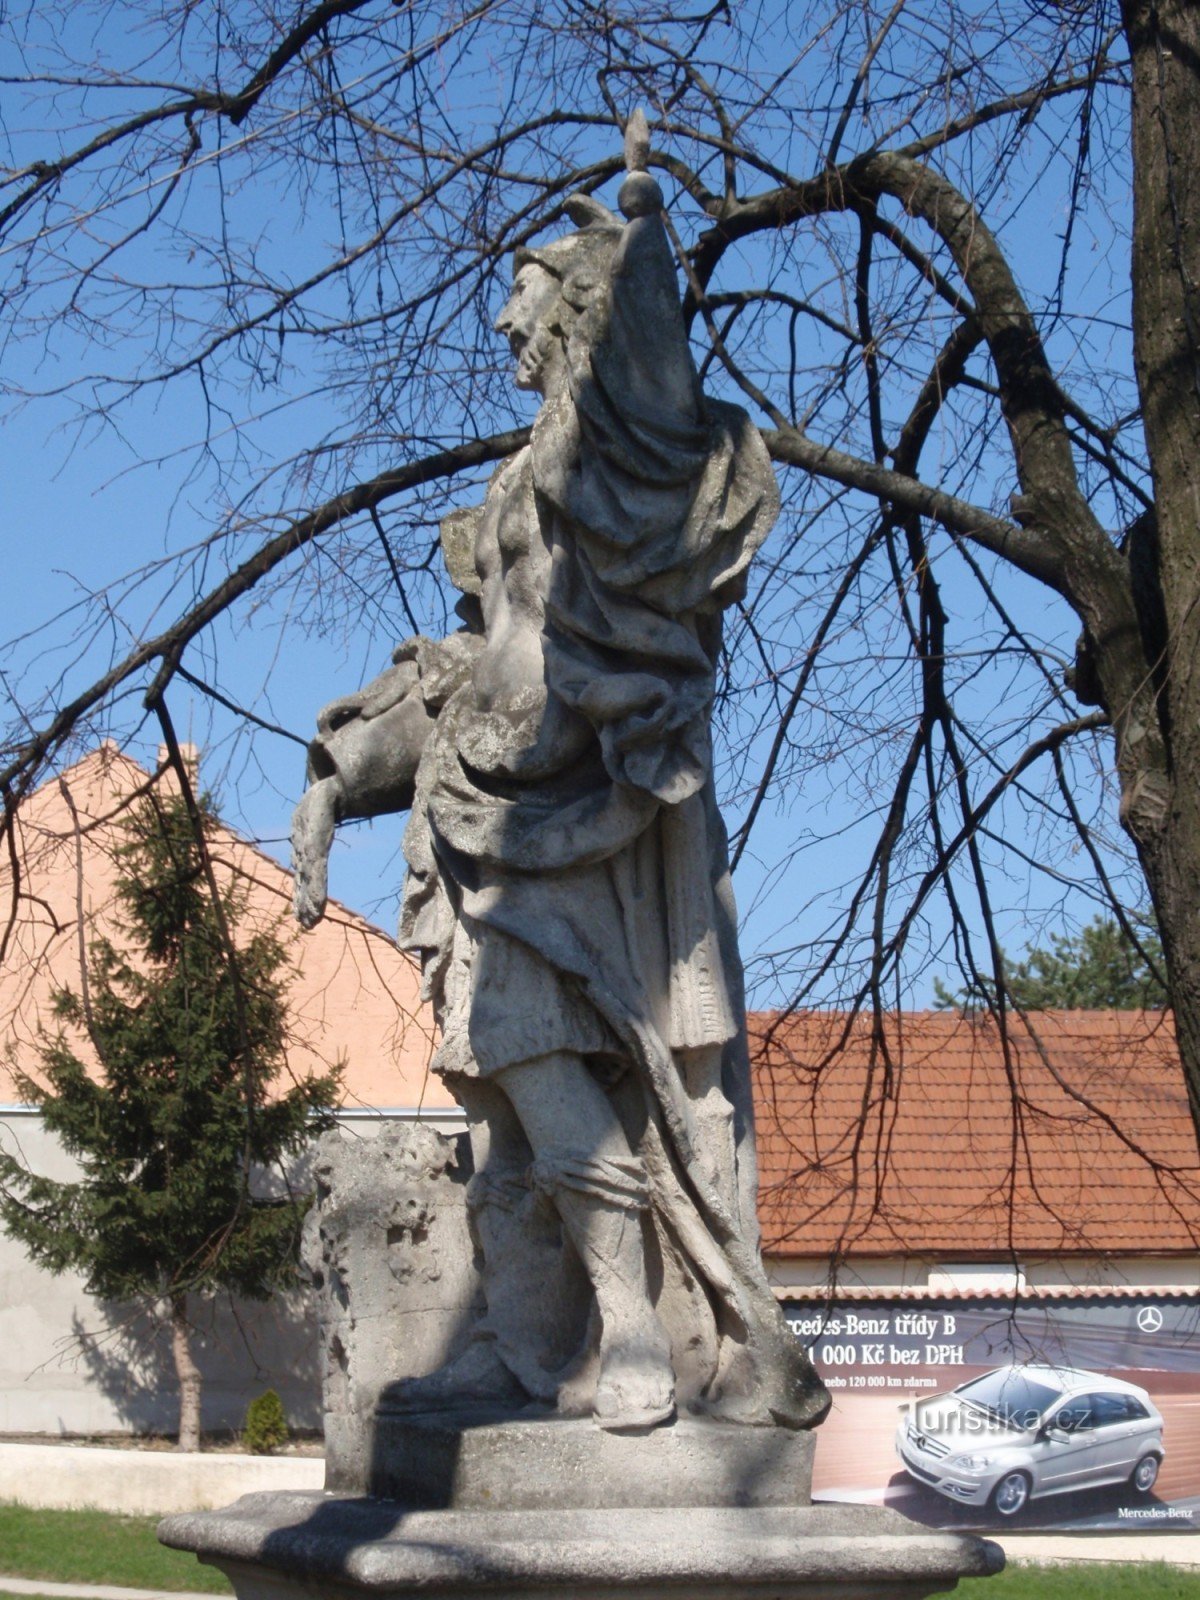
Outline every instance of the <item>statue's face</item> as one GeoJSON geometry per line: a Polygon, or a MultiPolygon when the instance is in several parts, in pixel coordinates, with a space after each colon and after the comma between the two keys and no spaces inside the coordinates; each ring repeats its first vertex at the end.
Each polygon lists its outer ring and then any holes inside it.
{"type": "Polygon", "coordinates": [[[526,263],[516,275],[511,296],[495,322],[495,329],[507,339],[516,362],[515,382],[518,388],[533,390],[545,396],[552,392],[565,375],[562,345],[556,328],[561,300],[559,280],[538,263],[526,263]]]}

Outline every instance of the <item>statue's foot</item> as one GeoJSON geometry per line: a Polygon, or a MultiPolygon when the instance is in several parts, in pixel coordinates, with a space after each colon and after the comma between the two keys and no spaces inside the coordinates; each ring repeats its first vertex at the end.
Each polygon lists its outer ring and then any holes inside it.
{"type": "Polygon", "coordinates": [[[654,1315],[650,1313],[636,1328],[615,1330],[611,1337],[601,1338],[600,1373],[595,1393],[594,1412],[596,1422],[607,1431],[616,1432],[645,1429],[670,1421],[675,1414],[674,1378],[669,1343],[654,1315]]]}
{"type": "Polygon", "coordinates": [[[473,1339],[460,1354],[430,1374],[396,1381],[388,1386],[383,1398],[383,1409],[408,1413],[486,1406],[523,1406],[531,1397],[498,1355],[494,1341],[489,1339],[473,1339]]]}

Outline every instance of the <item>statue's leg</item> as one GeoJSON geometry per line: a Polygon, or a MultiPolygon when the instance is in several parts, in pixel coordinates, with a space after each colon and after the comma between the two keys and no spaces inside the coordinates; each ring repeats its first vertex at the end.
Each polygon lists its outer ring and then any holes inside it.
{"type": "Polygon", "coordinates": [[[502,1362],[534,1399],[556,1403],[562,1371],[578,1353],[587,1326],[587,1286],[570,1246],[565,1247],[558,1218],[545,1199],[530,1192],[529,1173],[532,1151],[511,1105],[496,1083],[486,1079],[457,1079],[453,1087],[467,1115],[474,1170],[468,1197],[475,1236],[481,1253],[487,1311],[482,1327],[502,1362]]]}
{"type": "Polygon", "coordinates": [[[496,1078],[516,1112],[534,1156],[533,1177],[536,1185],[551,1197],[591,1282],[601,1319],[600,1370],[594,1405],[597,1420],[608,1429],[647,1427],[669,1419],[674,1414],[674,1386],[670,1346],[652,1305],[646,1271],[643,1217],[647,1202],[646,1177],[608,1098],[577,1055],[560,1052],[504,1069],[496,1078]]]}
{"type": "Polygon", "coordinates": [[[698,1132],[695,1142],[700,1170],[728,1211],[736,1216],[739,1211],[732,1107],[725,1093],[722,1081],[723,1044],[676,1052],[698,1132]]]}
{"type": "Polygon", "coordinates": [[[543,1197],[531,1193],[529,1176],[532,1151],[511,1104],[493,1081],[457,1074],[447,1080],[466,1114],[474,1169],[467,1195],[473,1235],[480,1253],[486,1313],[471,1327],[466,1344],[439,1368],[423,1376],[399,1380],[389,1388],[389,1407],[414,1412],[486,1407],[520,1411],[531,1400],[557,1405],[563,1376],[585,1340],[588,1312],[587,1284],[573,1251],[565,1247],[557,1214],[543,1197]]]}

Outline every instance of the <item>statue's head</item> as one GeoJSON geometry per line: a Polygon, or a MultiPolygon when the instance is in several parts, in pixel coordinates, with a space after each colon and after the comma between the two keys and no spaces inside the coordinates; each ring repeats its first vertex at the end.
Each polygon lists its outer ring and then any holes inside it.
{"type": "Polygon", "coordinates": [[[513,291],[495,323],[495,329],[507,339],[516,361],[516,385],[545,395],[554,394],[566,377],[566,345],[578,320],[609,282],[611,265],[622,234],[620,220],[592,197],[577,196],[567,203],[568,214],[577,226],[574,232],[540,247],[521,247],[515,254],[513,291]]]}

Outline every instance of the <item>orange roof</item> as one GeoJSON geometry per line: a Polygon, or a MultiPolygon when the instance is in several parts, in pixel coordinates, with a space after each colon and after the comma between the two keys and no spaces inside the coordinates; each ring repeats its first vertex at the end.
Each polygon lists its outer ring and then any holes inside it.
{"type": "Polygon", "coordinates": [[[851,1256],[939,1253],[957,1256],[1194,1250],[1200,1238],[1200,1167],[1171,1017],[1160,1013],[1072,1012],[1038,1014],[1027,1029],[1013,1018],[1007,1053],[993,1021],[946,1012],[890,1015],[875,1038],[870,1019],[818,1013],[750,1016],[758,1121],[761,1215],[765,1249],[774,1255],[851,1256]]]}
{"type": "MultiPolygon", "coordinates": [[[[119,946],[125,941],[115,900],[115,848],[122,838],[121,819],[132,801],[155,780],[140,766],[107,743],[32,794],[18,813],[16,842],[21,869],[15,903],[11,864],[0,857],[0,941],[9,930],[0,977],[0,1104],[19,1099],[9,1063],[37,1077],[39,1027],[47,1023],[52,991],[64,987],[79,991],[82,955],[89,941],[102,933],[119,946]]],[[[440,1080],[428,1074],[433,1022],[419,995],[418,971],[387,934],[333,901],[317,928],[305,934],[290,920],[291,876],[258,849],[222,825],[212,851],[217,878],[234,877],[248,894],[247,926],[279,925],[297,971],[288,996],[293,1040],[288,1052],[288,1071],[301,1078],[344,1058],[344,1104],[391,1108],[423,1105],[431,1109],[454,1104],[440,1080]]]]}

